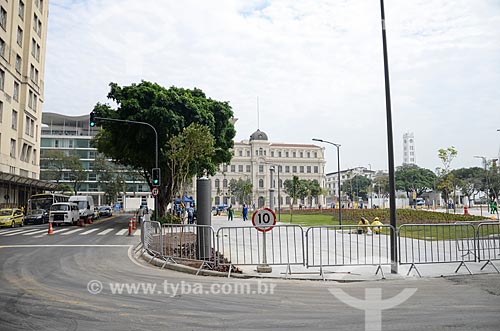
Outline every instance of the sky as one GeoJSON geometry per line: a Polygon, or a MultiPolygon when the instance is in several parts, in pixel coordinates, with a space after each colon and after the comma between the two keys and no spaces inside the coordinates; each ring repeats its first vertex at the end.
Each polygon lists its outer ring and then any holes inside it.
{"type": "MultiPolygon", "coordinates": [[[[388,169],[387,130],[380,6],[379,0],[141,0],[50,0],[43,111],[74,115],[88,114],[97,102],[107,102],[110,81],[126,86],[146,79],[167,87],[200,88],[212,99],[229,102],[236,118],[236,141],[246,140],[258,128],[267,134],[271,142],[310,144],[315,137],[340,144],[341,169],[363,166],[375,170],[388,169]]],[[[481,160],[473,156],[498,158],[500,153],[500,78],[500,0],[385,0],[385,8],[391,92],[392,121],[395,165],[401,165],[403,158],[403,133],[414,132],[417,165],[433,170],[443,165],[437,156],[440,148],[454,147],[459,153],[451,164],[452,168],[481,166],[481,160]]],[[[337,171],[336,149],[332,146],[317,144],[326,148],[326,172],[337,171]]]]}

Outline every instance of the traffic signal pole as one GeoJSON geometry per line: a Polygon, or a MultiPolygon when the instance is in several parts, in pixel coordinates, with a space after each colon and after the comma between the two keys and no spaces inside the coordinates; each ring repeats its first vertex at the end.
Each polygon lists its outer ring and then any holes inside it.
{"type": "MultiPolygon", "coordinates": [[[[90,116],[91,116],[91,126],[96,126],[95,125],[95,119],[96,120],[101,120],[117,122],[122,122],[126,123],[137,124],[146,125],[153,129],[153,130],[155,134],[155,168],[158,168],[158,136],[157,131],[154,126],[146,122],[134,121],[118,119],[107,118],[99,117],[95,116],[93,111],[92,111],[90,116]],[[94,124],[94,125],[92,125],[93,122],[94,124]]],[[[158,197],[156,194],[154,202],[155,213],[154,214],[154,221],[158,220],[157,219],[158,209],[158,197]]],[[[162,182],[160,181],[159,185],[162,182]]]]}

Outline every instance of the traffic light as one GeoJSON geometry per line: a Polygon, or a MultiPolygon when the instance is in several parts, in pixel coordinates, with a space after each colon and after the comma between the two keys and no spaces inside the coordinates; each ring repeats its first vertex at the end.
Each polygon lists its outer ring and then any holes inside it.
{"type": "Polygon", "coordinates": [[[152,171],[152,185],[155,186],[160,186],[160,168],[153,168],[152,171]]]}
{"type": "Polygon", "coordinates": [[[96,123],[95,120],[95,115],[93,111],[90,114],[90,127],[95,127],[96,123]]]}

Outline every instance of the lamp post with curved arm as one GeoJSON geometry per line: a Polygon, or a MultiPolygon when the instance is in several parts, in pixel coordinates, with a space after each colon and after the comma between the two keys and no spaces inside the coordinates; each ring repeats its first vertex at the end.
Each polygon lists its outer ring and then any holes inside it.
{"type": "Polygon", "coordinates": [[[340,144],[338,144],[328,141],[320,139],[314,138],[311,140],[316,141],[331,144],[337,148],[337,152],[338,170],[338,192],[339,212],[339,225],[342,225],[342,212],[341,195],[341,191],[340,172],[340,144]]]}

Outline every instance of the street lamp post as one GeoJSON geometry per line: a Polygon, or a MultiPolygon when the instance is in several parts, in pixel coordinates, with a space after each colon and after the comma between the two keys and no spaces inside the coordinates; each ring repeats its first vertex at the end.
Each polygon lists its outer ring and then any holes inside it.
{"type": "Polygon", "coordinates": [[[339,225],[342,225],[342,214],[341,195],[341,191],[340,172],[340,144],[338,144],[320,139],[314,138],[311,140],[316,141],[331,144],[337,148],[337,152],[338,170],[338,188],[339,216],[339,225]]]}
{"type": "MultiPolygon", "coordinates": [[[[273,190],[274,191],[275,186],[273,182],[273,177],[272,175],[276,168],[277,170],[278,190],[278,222],[280,222],[281,207],[280,182],[280,168],[281,166],[277,164],[271,163],[266,162],[265,164],[267,164],[271,166],[270,170],[271,172],[271,186],[270,186],[273,190]]],[[[274,209],[274,200],[273,200],[271,209],[275,210],[274,209]]],[[[274,192],[273,194],[273,198],[274,196],[274,192]]]]}

